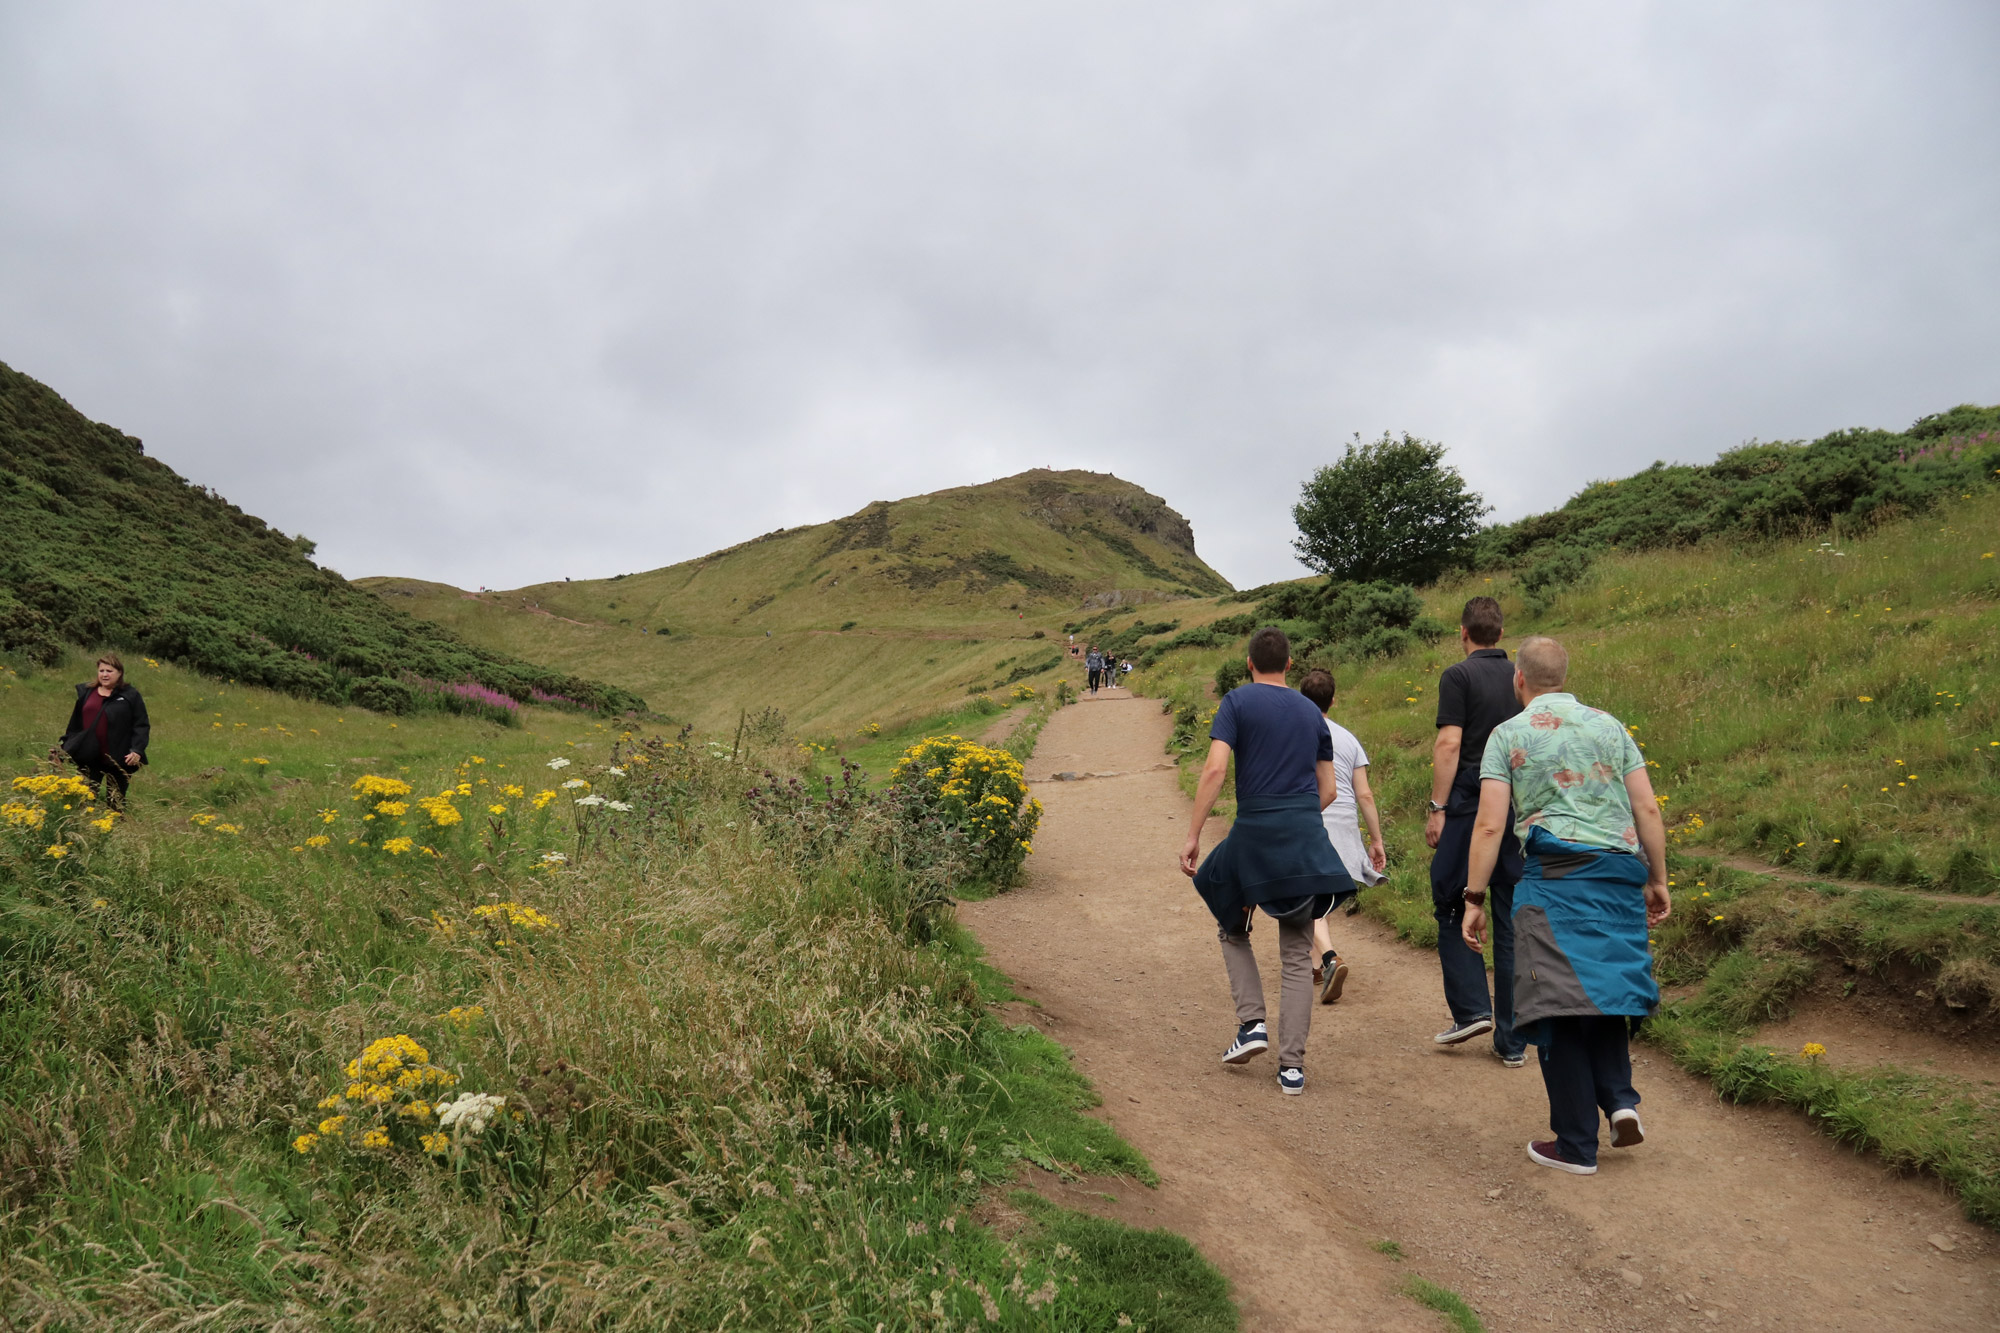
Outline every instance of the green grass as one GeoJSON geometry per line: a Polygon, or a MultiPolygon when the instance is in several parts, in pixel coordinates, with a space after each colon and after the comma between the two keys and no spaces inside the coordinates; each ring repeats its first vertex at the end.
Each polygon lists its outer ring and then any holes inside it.
{"type": "MultiPolygon", "coordinates": [[[[0,1305],[13,1322],[88,1329],[200,1320],[215,1328],[459,1325],[590,1329],[801,1325],[928,1327],[940,1317],[1025,1329],[1234,1326],[1220,1277],[1181,1241],[1037,1205],[1015,1235],[982,1226],[973,1209],[1030,1160],[1067,1175],[1153,1176],[1144,1159],[1086,1111],[1097,1099],[1055,1044],[992,1013],[1005,985],[928,896],[926,876],[952,871],[868,817],[830,854],[751,823],[741,796],[746,764],[800,760],[782,740],[739,763],[701,734],[609,772],[618,732],[561,712],[513,729],[436,716],[390,721],[146,666],[134,674],[154,705],[154,764],[135,785],[132,816],[104,834],[82,824],[68,856],[49,857],[50,825],[0,838],[0,1197],[0,1305]],[[338,1135],[298,1152],[366,1042],[407,1032],[466,1089],[505,1095],[509,1112],[454,1159],[427,1156],[402,1120],[383,1150],[344,1147],[338,1135]],[[350,787],[363,772],[410,781],[417,796],[465,783],[459,824],[435,827],[414,809],[366,821],[350,787]],[[569,806],[563,780],[585,780],[632,811],[569,806]],[[494,926],[477,911],[507,901],[558,924],[494,926]],[[389,822],[438,853],[388,854],[389,822]]],[[[22,773],[66,712],[74,661],[60,671],[8,676],[0,726],[8,772],[22,773]]]]}
{"type": "Polygon", "coordinates": [[[1460,1296],[1446,1288],[1415,1275],[1410,1275],[1403,1288],[1405,1294],[1427,1308],[1444,1315],[1451,1326],[1461,1333],[1484,1333],[1485,1326],[1476,1313],[1460,1296]]]}

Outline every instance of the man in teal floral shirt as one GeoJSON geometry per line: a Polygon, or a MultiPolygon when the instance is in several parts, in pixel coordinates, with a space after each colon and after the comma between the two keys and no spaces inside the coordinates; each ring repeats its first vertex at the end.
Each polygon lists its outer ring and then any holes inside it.
{"type": "Polygon", "coordinates": [[[1515,689],[1524,711],[1495,728],[1484,750],[1480,806],[1470,852],[1463,939],[1471,949],[1483,948],[1485,898],[1511,802],[1525,856],[1524,872],[1513,896],[1516,1030],[1537,1047],[1550,1105],[1551,1139],[1528,1144],[1532,1161],[1576,1174],[1596,1173],[1600,1110],[1610,1124],[1612,1147],[1629,1147],[1644,1140],[1628,1050],[1630,1026],[1653,1012],[1660,994],[1653,979],[1648,931],[1669,916],[1664,827],[1643,758],[1622,723],[1563,691],[1568,664],[1566,651],[1552,638],[1530,638],[1518,649],[1515,689]]]}

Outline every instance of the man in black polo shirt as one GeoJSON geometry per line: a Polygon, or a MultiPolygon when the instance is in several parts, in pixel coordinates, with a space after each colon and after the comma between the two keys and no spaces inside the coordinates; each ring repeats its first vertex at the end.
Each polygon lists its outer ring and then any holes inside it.
{"type": "Polygon", "coordinates": [[[1494,1054],[1510,1069],[1524,1065],[1525,1044],[1513,1028],[1514,935],[1512,925],[1512,894],[1523,868],[1522,853],[1512,830],[1512,811],[1489,886],[1492,896],[1494,975],[1490,1001],[1483,957],[1465,947],[1461,935],[1470,845],[1480,798],[1480,768],[1487,740],[1494,728],[1522,710],[1514,691],[1515,666],[1497,645],[1504,629],[1499,605],[1491,596],[1468,600],[1462,613],[1460,642],[1466,659],[1441,673],[1426,843],[1435,850],[1430,870],[1445,995],[1453,1022],[1433,1039],[1440,1045],[1455,1045],[1490,1032],[1494,1054]]]}

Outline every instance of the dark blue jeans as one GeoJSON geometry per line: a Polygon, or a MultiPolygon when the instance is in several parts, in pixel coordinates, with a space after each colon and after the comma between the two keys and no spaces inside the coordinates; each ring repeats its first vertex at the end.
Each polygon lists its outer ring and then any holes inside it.
{"type": "Polygon", "coordinates": [[[1467,946],[1461,936],[1464,907],[1463,899],[1433,907],[1438,925],[1438,945],[1446,1000],[1455,1025],[1489,1016],[1494,1019],[1493,1048],[1503,1055],[1522,1055],[1526,1043],[1514,1032],[1514,934],[1512,918],[1513,884],[1489,884],[1487,911],[1492,934],[1494,955],[1493,988],[1489,997],[1484,957],[1467,946]]]}
{"type": "Polygon", "coordinates": [[[1625,1017],[1575,1016],[1545,1019],[1547,1041],[1537,1049],[1550,1107],[1550,1128],[1565,1157],[1580,1164],[1593,1165],[1598,1161],[1599,1111],[1607,1122],[1613,1111],[1637,1107],[1640,1099],[1632,1084],[1628,1021],[1625,1017]]]}

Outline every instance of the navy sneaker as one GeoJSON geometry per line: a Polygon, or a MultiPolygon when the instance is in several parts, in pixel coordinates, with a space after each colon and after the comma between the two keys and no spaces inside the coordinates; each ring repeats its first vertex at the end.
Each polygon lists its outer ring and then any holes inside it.
{"type": "Polygon", "coordinates": [[[1435,1035],[1434,1042],[1439,1045],[1456,1045],[1491,1031],[1494,1025],[1491,1016],[1485,1016],[1462,1023],[1455,1023],[1449,1028],[1435,1035]]]}
{"type": "Polygon", "coordinates": [[[1525,1052],[1510,1054],[1495,1048],[1492,1053],[1506,1068],[1513,1069],[1521,1068],[1525,1065],[1526,1059],[1525,1052]]]}
{"type": "Polygon", "coordinates": [[[1610,1115],[1611,1146],[1618,1148],[1632,1147],[1644,1142],[1645,1134],[1637,1110],[1632,1108],[1621,1108],[1610,1115]]]}
{"type": "Polygon", "coordinates": [[[1268,1049],[1269,1043],[1265,1021],[1258,1021],[1242,1025],[1234,1040],[1222,1058],[1225,1064],[1241,1064],[1268,1049]]]}
{"type": "Polygon", "coordinates": [[[1277,1076],[1277,1081],[1281,1091],[1287,1095],[1301,1095],[1305,1089],[1305,1078],[1302,1068],[1281,1068],[1277,1076]]]}
{"type": "Polygon", "coordinates": [[[1531,1160],[1539,1164],[1572,1174],[1587,1176],[1596,1174],[1598,1167],[1594,1164],[1585,1164],[1573,1161],[1566,1157],[1556,1140],[1544,1141],[1531,1141],[1526,1150],[1531,1160]]]}

